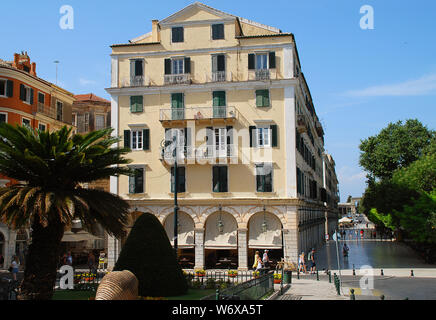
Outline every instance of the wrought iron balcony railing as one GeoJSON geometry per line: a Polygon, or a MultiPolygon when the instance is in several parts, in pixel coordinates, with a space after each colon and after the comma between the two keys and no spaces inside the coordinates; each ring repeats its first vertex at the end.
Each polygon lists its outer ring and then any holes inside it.
{"type": "Polygon", "coordinates": [[[170,75],[164,75],[164,83],[165,85],[172,84],[190,84],[191,82],[191,75],[189,74],[172,74],[170,75]]]}
{"type": "Polygon", "coordinates": [[[161,109],[160,112],[160,121],[183,120],[191,120],[214,119],[231,119],[236,118],[236,111],[235,107],[231,106],[221,106],[217,107],[195,107],[183,108],[161,109]]]}

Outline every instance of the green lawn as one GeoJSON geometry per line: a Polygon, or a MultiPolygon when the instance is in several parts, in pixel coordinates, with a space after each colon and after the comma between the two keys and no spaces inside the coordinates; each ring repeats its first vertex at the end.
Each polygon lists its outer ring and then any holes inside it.
{"type": "MultiPolygon", "coordinates": [[[[91,291],[85,291],[63,290],[55,290],[52,300],[87,300],[91,297],[95,297],[95,292],[91,291]]],[[[215,289],[208,289],[204,290],[198,289],[189,289],[185,295],[179,296],[170,297],[166,297],[166,299],[171,300],[198,300],[205,296],[215,293],[215,289]]]]}

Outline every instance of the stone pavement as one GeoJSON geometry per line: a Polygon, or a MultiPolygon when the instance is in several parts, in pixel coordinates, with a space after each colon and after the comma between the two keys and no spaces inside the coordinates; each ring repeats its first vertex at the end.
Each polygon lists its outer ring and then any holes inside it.
{"type": "MultiPolygon", "coordinates": [[[[297,277],[292,276],[292,282],[289,288],[285,291],[283,295],[278,295],[276,300],[350,300],[349,295],[338,295],[333,282],[329,283],[328,279],[324,277],[320,277],[320,281],[316,280],[316,275],[300,275],[300,279],[297,279],[297,277]]],[[[280,285],[275,284],[275,290],[280,290],[280,285]]]]}

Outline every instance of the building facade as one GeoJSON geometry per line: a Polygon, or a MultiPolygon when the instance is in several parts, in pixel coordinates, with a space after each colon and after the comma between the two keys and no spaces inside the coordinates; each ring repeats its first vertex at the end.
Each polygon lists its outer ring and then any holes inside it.
{"type": "MultiPolygon", "coordinates": [[[[324,131],[315,111],[308,86],[303,75],[293,34],[226,13],[197,2],[164,19],[152,21],[152,31],[122,44],[112,45],[111,66],[112,72],[111,87],[105,90],[111,95],[111,120],[114,134],[124,138],[120,145],[132,149],[128,157],[133,160],[131,166],[138,172],[135,177],[111,177],[110,191],[130,201],[133,219],[145,211],[156,215],[164,226],[170,239],[174,244],[174,197],[177,190],[179,208],[177,226],[178,255],[192,261],[193,268],[214,268],[224,257],[232,261],[232,267],[244,270],[252,267],[255,251],[269,249],[270,258],[297,263],[299,253],[315,247],[325,239],[327,206],[321,196],[327,192],[324,183],[324,131]],[[177,158],[177,176],[174,162],[177,158]]],[[[110,238],[108,244],[109,267],[114,265],[123,242],[110,238]]]]}
{"type": "MultiPolygon", "coordinates": [[[[71,125],[71,110],[74,99],[73,94],[49,82],[37,77],[35,61],[32,64],[30,58],[27,53],[23,52],[20,54],[14,54],[14,61],[8,61],[0,60],[0,122],[6,122],[13,125],[26,125],[32,128],[42,130],[55,130],[60,128],[67,124],[71,125]]],[[[0,254],[4,256],[5,260],[3,267],[8,267],[13,255],[18,255],[21,261],[24,262],[24,256],[29,235],[29,230],[14,230],[10,229],[4,224],[0,223],[0,254]]],[[[0,176],[0,187],[8,186],[16,182],[4,176],[0,176]]]]}

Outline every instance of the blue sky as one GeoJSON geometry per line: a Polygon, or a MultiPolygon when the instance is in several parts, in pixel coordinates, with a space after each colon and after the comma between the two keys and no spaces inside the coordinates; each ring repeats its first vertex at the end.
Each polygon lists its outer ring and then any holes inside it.
{"type": "MultiPolygon", "coordinates": [[[[376,134],[390,122],[412,118],[416,118],[431,129],[436,129],[436,43],[435,39],[436,23],[436,2],[431,0],[408,1],[394,0],[315,0],[295,1],[285,0],[268,2],[256,0],[205,0],[201,2],[223,11],[294,33],[304,74],[308,82],[317,112],[325,131],[325,149],[334,156],[340,184],[341,201],[345,201],[348,195],[360,196],[365,188],[365,174],[358,165],[360,140],[376,134]],[[374,10],[374,30],[361,30],[359,23],[362,16],[359,9],[364,5],[371,5],[374,10]]],[[[2,10],[0,14],[0,59],[12,60],[14,52],[27,51],[32,60],[37,62],[37,75],[54,83],[56,76],[54,60],[60,60],[58,84],[77,95],[91,92],[106,98],[110,98],[104,90],[110,84],[110,44],[125,43],[130,39],[151,31],[151,19],[163,19],[193,2],[182,0],[165,0],[157,1],[141,0],[109,1],[62,0],[38,1],[23,0],[2,3],[2,10]],[[74,10],[74,30],[63,30],[58,26],[62,15],[59,11],[63,5],[70,5],[74,10]]]]}

